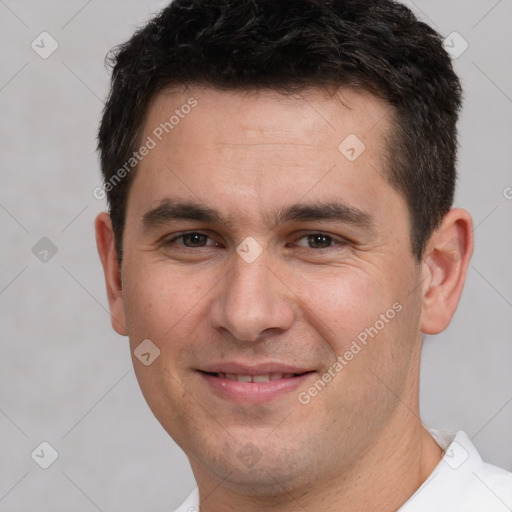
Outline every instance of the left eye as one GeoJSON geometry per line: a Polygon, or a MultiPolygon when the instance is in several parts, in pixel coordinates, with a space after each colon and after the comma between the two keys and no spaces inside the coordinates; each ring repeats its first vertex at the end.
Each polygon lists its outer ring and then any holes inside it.
{"type": "Polygon", "coordinates": [[[305,246],[314,249],[325,249],[331,247],[336,243],[343,243],[335,239],[329,235],[321,233],[313,233],[302,236],[299,240],[306,240],[306,244],[296,243],[300,246],[305,246]]]}

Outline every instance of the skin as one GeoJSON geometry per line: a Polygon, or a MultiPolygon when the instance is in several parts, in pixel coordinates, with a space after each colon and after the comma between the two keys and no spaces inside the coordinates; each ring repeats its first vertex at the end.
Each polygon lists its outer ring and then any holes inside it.
{"type": "Polygon", "coordinates": [[[375,96],[346,89],[333,96],[314,88],[294,97],[263,91],[246,94],[197,87],[189,91],[162,91],[150,105],[141,141],[192,96],[198,105],[141,161],[129,193],[121,268],[117,263],[109,214],[99,214],[96,221],[97,245],[104,269],[113,326],[119,334],[129,335],[132,352],[147,337],[160,349],[160,356],[148,367],[133,357],[135,371],[146,401],[161,424],[188,455],[199,488],[202,512],[276,510],[364,511],[377,508],[383,512],[397,510],[426,479],[441,459],[442,451],[422,425],[419,415],[418,394],[422,335],[444,331],[457,307],[473,246],[471,216],[464,210],[452,209],[430,238],[421,263],[411,253],[409,213],[404,199],[385,179],[385,137],[394,123],[389,108],[375,96]],[[268,360],[314,370],[299,389],[263,403],[236,403],[215,394],[196,369],[224,361],[240,361],[250,364],[268,360]],[[316,204],[336,200],[368,214],[372,225],[354,225],[345,221],[295,221],[276,225],[275,211],[296,203],[316,204]],[[298,402],[297,393],[308,390],[365,329],[371,326],[397,302],[402,308],[307,405],[298,402]],[[161,222],[148,229],[142,217],[168,197],[194,201],[219,211],[228,223],[179,220],[161,222]],[[352,163],[337,148],[349,134],[355,134],[367,147],[352,163]],[[249,264],[235,250],[248,236],[260,243],[262,254],[249,264]],[[237,456],[244,446],[256,455],[251,468],[237,456]],[[208,235],[194,239],[173,239],[185,231],[208,235]],[[316,233],[328,235],[320,246],[306,236],[316,233]]]}

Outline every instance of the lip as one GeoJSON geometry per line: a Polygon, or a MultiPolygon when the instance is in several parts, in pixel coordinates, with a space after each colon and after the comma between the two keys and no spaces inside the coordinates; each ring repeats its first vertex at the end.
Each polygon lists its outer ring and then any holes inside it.
{"type": "Polygon", "coordinates": [[[223,399],[237,403],[256,404],[267,402],[280,398],[302,386],[305,387],[305,383],[316,371],[286,365],[271,363],[254,366],[242,365],[234,363],[225,363],[220,365],[213,365],[197,371],[200,377],[214,394],[223,399]],[[242,382],[227,378],[223,375],[219,376],[213,374],[224,374],[228,373],[232,374],[256,376],[272,373],[292,374],[296,375],[266,382],[242,382]]]}

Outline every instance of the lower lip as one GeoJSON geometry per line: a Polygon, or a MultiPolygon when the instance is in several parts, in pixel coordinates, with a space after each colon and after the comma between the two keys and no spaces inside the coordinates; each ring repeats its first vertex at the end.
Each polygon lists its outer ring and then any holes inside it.
{"type": "Polygon", "coordinates": [[[305,385],[306,380],[312,376],[314,372],[303,374],[298,376],[265,382],[241,382],[215,376],[203,372],[199,372],[215,393],[225,399],[237,402],[250,403],[261,403],[269,401],[284,395],[293,391],[300,387],[305,385]]]}

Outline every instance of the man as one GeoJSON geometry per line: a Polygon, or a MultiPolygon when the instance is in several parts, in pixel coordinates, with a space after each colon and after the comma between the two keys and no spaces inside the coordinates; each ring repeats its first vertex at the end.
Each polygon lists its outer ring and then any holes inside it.
{"type": "Polygon", "coordinates": [[[473,247],[472,220],[464,209],[452,209],[455,179],[456,123],[461,101],[461,88],[438,34],[415,18],[407,8],[390,0],[201,0],[176,0],[115,52],[112,88],[100,126],[99,146],[109,208],[96,219],[97,245],[104,269],[113,328],[130,339],[135,371],[143,393],[157,419],[188,456],[198,487],[178,511],[272,511],[504,511],[512,509],[512,474],[482,462],[464,431],[450,435],[424,426],[419,415],[419,367],[423,334],[436,334],[447,328],[459,301],[473,247]]]}

